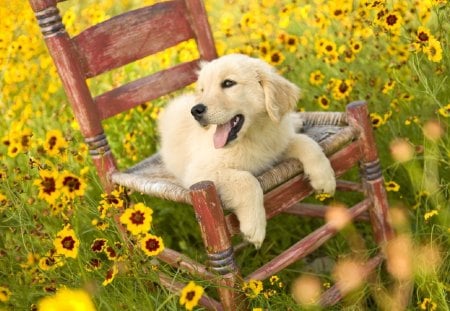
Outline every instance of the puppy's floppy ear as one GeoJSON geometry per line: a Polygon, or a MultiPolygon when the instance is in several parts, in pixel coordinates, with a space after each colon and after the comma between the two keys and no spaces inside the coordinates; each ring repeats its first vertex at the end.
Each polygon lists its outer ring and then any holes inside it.
{"type": "Polygon", "coordinates": [[[263,88],[265,96],[265,101],[266,109],[271,119],[276,122],[280,121],[283,115],[293,110],[300,97],[300,89],[295,85],[277,73],[274,68],[265,63],[257,69],[260,80],[260,83],[263,88]]]}

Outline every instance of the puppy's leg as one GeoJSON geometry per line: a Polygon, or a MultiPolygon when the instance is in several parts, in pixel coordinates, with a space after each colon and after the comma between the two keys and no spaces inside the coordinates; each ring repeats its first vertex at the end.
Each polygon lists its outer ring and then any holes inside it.
{"type": "Polygon", "coordinates": [[[216,174],[215,182],[221,198],[226,208],[232,210],[237,217],[240,223],[240,230],[246,240],[253,244],[256,248],[260,247],[265,237],[266,229],[266,219],[265,210],[263,204],[263,193],[259,183],[255,177],[250,173],[246,171],[241,171],[233,169],[224,169],[216,174]]]}
{"type": "Polygon", "coordinates": [[[304,134],[295,134],[290,144],[286,155],[287,157],[298,158],[303,165],[305,174],[309,177],[311,185],[317,192],[324,192],[333,195],[335,191],[336,185],[335,175],[333,170],[329,161],[316,141],[304,134]]]}

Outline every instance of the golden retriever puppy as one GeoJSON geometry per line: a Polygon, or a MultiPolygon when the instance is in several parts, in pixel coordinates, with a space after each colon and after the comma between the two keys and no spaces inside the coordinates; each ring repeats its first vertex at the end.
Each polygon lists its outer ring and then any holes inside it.
{"type": "Polygon", "coordinates": [[[160,116],[159,127],[161,138],[161,156],[168,170],[175,175],[183,186],[188,187],[195,183],[205,180],[210,180],[214,182],[225,208],[235,213],[240,223],[240,229],[245,239],[259,248],[265,237],[266,225],[265,211],[263,205],[263,192],[255,176],[270,168],[273,164],[285,158],[296,158],[301,162],[313,188],[319,192],[334,193],[336,184],[334,173],[329,161],[317,143],[306,135],[295,133],[295,127],[299,122],[292,114],[299,97],[299,88],[276,73],[273,67],[263,61],[239,54],[231,54],[201,65],[195,94],[183,95],[171,101],[160,116]]]}

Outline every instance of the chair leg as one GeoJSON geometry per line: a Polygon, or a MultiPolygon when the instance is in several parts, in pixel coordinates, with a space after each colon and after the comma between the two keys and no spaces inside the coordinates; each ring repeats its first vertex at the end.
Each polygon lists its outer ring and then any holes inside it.
{"type": "Polygon", "coordinates": [[[237,310],[241,304],[240,297],[235,289],[236,283],[239,276],[239,270],[234,260],[234,254],[230,236],[226,224],[221,203],[214,185],[212,182],[207,181],[194,184],[191,188],[191,196],[193,205],[200,228],[203,240],[207,253],[209,264],[212,270],[220,275],[219,286],[218,290],[224,310],[237,310]]]}
{"type": "Polygon", "coordinates": [[[374,204],[369,210],[370,219],[374,232],[376,242],[381,245],[393,237],[393,230],[389,220],[388,211],[389,207],[380,164],[376,147],[371,123],[366,102],[355,102],[347,105],[347,115],[349,124],[360,130],[360,134],[359,138],[362,157],[361,165],[363,173],[364,182],[367,194],[374,204]]]}

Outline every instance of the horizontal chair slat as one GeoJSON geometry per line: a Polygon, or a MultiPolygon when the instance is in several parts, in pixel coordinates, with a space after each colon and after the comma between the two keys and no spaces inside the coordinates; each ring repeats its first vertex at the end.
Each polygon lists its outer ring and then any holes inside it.
{"type": "Polygon", "coordinates": [[[88,28],[74,38],[75,46],[81,59],[86,78],[90,78],[112,69],[117,68],[146,56],[153,54],[194,37],[194,35],[188,21],[188,17],[183,12],[184,1],[169,1],[142,8],[114,17],[107,21],[88,28]]]}
{"type": "Polygon", "coordinates": [[[106,119],[145,102],[159,97],[193,83],[197,79],[196,72],[198,65],[198,60],[188,62],[134,81],[112,90],[96,97],[95,101],[97,105],[101,119],[106,119]]]}

